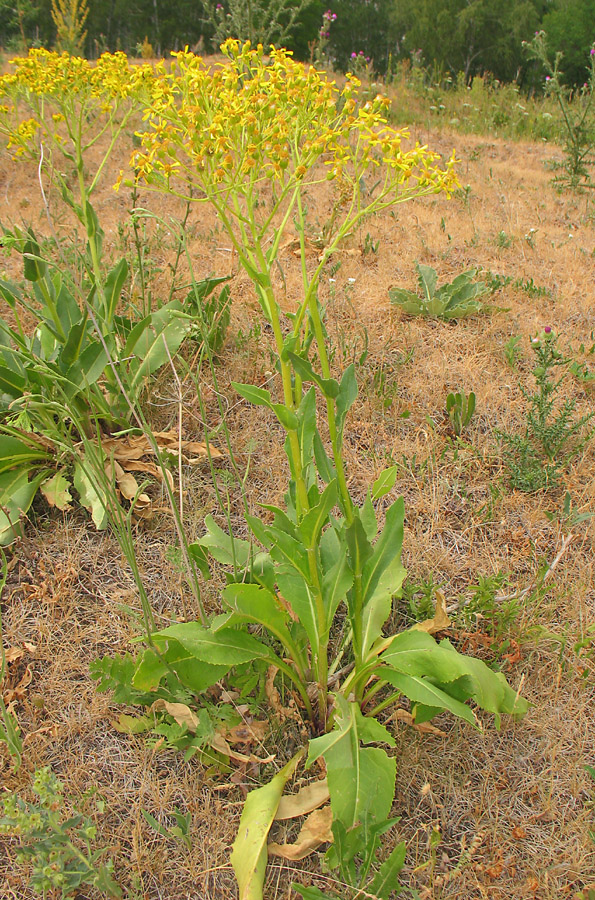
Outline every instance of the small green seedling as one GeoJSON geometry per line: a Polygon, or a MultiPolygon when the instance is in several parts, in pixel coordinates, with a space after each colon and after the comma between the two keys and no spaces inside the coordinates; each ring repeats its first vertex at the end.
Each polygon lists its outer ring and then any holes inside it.
{"type": "Polygon", "coordinates": [[[192,843],[189,832],[192,818],[191,813],[181,814],[175,806],[171,814],[176,824],[168,827],[163,825],[151,814],[141,807],[141,813],[149,826],[157,833],[164,837],[178,840],[184,843],[188,849],[191,849],[192,843]]]}
{"type": "Polygon", "coordinates": [[[475,394],[472,390],[468,397],[462,389],[460,392],[448,394],[446,402],[446,409],[454,433],[458,438],[464,429],[469,423],[475,410],[476,402],[475,394]]]}
{"type": "Polygon", "coordinates": [[[437,273],[433,268],[416,263],[419,287],[422,293],[421,297],[417,293],[400,288],[393,288],[389,290],[390,301],[398,306],[408,315],[448,319],[459,319],[488,309],[478,298],[488,292],[488,286],[483,282],[473,282],[479,270],[474,267],[462,273],[449,282],[437,289],[437,273]]]}
{"type": "Polygon", "coordinates": [[[504,346],[504,356],[507,363],[511,369],[516,370],[518,361],[521,351],[519,344],[522,341],[522,337],[513,335],[509,339],[504,346]]]}

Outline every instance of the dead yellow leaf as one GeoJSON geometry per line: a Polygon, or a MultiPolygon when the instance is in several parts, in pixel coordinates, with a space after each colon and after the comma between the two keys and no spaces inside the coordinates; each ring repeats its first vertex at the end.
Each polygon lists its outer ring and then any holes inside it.
{"type": "Polygon", "coordinates": [[[444,593],[438,589],[435,591],[436,603],[435,613],[433,617],[413,626],[412,630],[418,630],[423,631],[429,634],[434,634],[449,627],[451,623],[446,610],[446,602],[444,593]]]}
{"type": "Polygon", "coordinates": [[[151,709],[157,711],[164,710],[180,725],[185,725],[189,731],[195,732],[200,720],[191,709],[186,705],[182,703],[173,703],[160,699],[153,703],[151,709]]]}
{"type": "Polygon", "coordinates": [[[118,488],[125,499],[130,500],[134,499],[139,490],[138,482],[130,472],[126,472],[116,459],[114,461],[114,467],[116,483],[118,488]]]}
{"type": "Polygon", "coordinates": [[[242,743],[246,744],[255,743],[261,743],[268,732],[269,726],[267,721],[254,721],[250,723],[242,723],[233,727],[226,732],[224,736],[231,744],[242,743]]]}
{"type": "Polygon", "coordinates": [[[30,663],[26,668],[25,672],[15,688],[9,689],[4,693],[3,698],[4,701],[7,706],[11,703],[23,699],[25,696],[27,687],[31,684],[33,677],[33,673],[30,663]]]}
{"type": "Polygon", "coordinates": [[[281,820],[295,818],[307,814],[320,807],[329,800],[329,792],[327,780],[324,778],[306,786],[300,789],[297,794],[282,796],[275,816],[275,820],[281,820]]]}
{"type": "Polygon", "coordinates": [[[297,861],[301,860],[317,849],[322,843],[329,843],[333,841],[332,828],[332,812],[329,805],[320,809],[313,810],[304,823],[295,842],[290,844],[281,844],[274,842],[268,843],[268,855],[276,855],[288,860],[297,861]]]}
{"type": "Polygon", "coordinates": [[[236,761],[248,764],[257,763],[264,764],[272,762],[275,758],[274,755],[263,758],[258,757],[253,754],[247,755],[234,750],[225,738],[221,734],[217,733],[209,739],[209,743],[212,748],[218,752],[236,761]]]}
{"type": "Polygon", "coordinates": [[[418,724],[415,721],[411,713],[403,709],[396,709],[392,716],[396,720],[416,729],[421,733],[432,734],[438,736],[445,737],[446,733],[429,722],[425,722],[418,724]]]}

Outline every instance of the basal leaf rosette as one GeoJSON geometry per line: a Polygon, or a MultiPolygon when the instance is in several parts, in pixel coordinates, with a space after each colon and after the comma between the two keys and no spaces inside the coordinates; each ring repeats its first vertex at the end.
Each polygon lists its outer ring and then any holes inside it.
{"type": "Polygon", "coordinates": [[[295,61],[288,50],[272,48],[268,57],[261,47],[228,39],[221,48],[228,60],[211,66],[187,50],[173,54],[171,71],[161,69],[153,84],[153,98],[144,115],[148,127],[140,136],[142,145],[131,161],[139,179],[186,194],[190,183],[199,187],[207,198],[226,206],[225,197],[247,197],[256,186],[271,181],[276,200],[300,184],[336,179],[353,187],[371,164],[384,170],[376,201],[387,204],[423,193],[450,191],[456,184],[452,159],[441,169],[438,155],[419,145],[405,150],[402,142],[409,137],[407,131],[390,128],[385,117],[388,99],[380,96],[358,105],[359,80],[350,75],[342,89],[315,68],[295,61]]]}

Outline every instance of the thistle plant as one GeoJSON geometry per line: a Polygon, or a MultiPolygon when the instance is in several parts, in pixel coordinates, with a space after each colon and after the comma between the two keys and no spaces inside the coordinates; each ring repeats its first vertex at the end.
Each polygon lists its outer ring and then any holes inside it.
{"type": "Polygon", "coordinates": [[[555,486],[564,470],[590,439],[595,429],[588,427],[595,413],[589,413],[577,418],[575,414],[576,399],[570,399],[558,404],[556,396],[566,377],[569,361],[557,347],[558,338],[549,325],[530,341],[536,364],[532,371],[536,386],[532,392],[521,386],[521,391],[527,403],[526,422],[522,433],[514,434],[498,432],[504,449],[504,460],[509,472],[511,486],[520,490],[532,492],[555,486]],[[556,371],[562,371],[561,376],[556,378],[556,371]]]}
{"type": "MultiPolygon", "coordinates": [[[[271,328],[277,356],[278,383],[271,391],[248,384],[233,385],[244,400],[267,408],[284,429],[290,479],[282,505],[266,505],[268,519],[246,514],[250,538],[244,541],[222,530],[212,517],[207,517],[204,536],[188,549],[207,578],[213,561],[225,569],[227,585],[222,594],[223,613],[209,623],[181,622],[151,634],[149,647],[137,657],[130,679],[135,690],[149,693],[174,680],[198,697],[238,667],[253,663],[279,673],[295,695],[311,735],[306,766],[323,757],[326,764],[334,844],[326,858],[354,888],[388,898],[404,858],[399,846],[373,875],[373,861],[379,837],[389,827],[397,761],[375,744],[394,746],[394,738],[377,717],[402,696],[409,697],[416,721],[424,721],[445,708],[473,725],[476,717],[464,701],[471,699],[496,716],[523,713],[525,704],[503,678],[479,661],[461,656],[447,640],[435,641],[438,623],[396,634],[383,631],[406,574],[400,559],[405,515],[402,497],[383,504],[395,485],[396,466],[381,473],[361,504],[350,493],[343,450],[347,414],[358,397],[354,366],[334,373],[318,290],[321,273],[340,245],[367,215],[425,195],[450,191],[457,185],[453,158],[442,168],[438,156],[419,144],[406,149],[407,132],[391,129],[384,118],[388,100],[380,97],[359,104],[359,80],[350,75],[342,91],[315,70],[296,63],[287,51],[273,48],[267,60],[262,48],[229,40],[221,47],[228,62],[210,67],[188,51],[175,53],[171,71],[160,71],[144,116],[147,125],[130,162],[136,178],[150,187],[213,207],[255,289],[263,317],[271,328]],[[318,259],[312,264],[306,253],[306,195],[313,185],[326,184],[337,193],[337,213],[318,259]],[[302,293],[290,304],[278,295],[273,276],[279,253],[289,231],[300,247],[302,293]],[[372,194],[363,194],[363,176],[373,167],[378,184],[372,194]]],[[[242,900],[261,898],[267,857],[266,839],[284,788],[304,754],[301,749],[267,785],[248,796],[232,857],[242,900]]]]}
{"type": "Polygon", "coordinates": [[[563,57],[561,52],[556,53],[553,62],[547,43],[547,37],[544,31],[538,31],[530,43],[525,42],[524,46],[529,57],[538,61],[545,71],[545,94],[555,98],[561,111],[566,141],[564,146],[566,157],[561,166],[563,173],[555,178],[555,182],[563,187],[578,188],[595,188],[591,173],[595,160],[595,43],[591,46],[588,63],[585,68],[586,76],[582,88],[573,91],[565,85],[563,73],[561,68],[563,57]]]}
{"type": "Polygon", "coordinates": [[[210,0],[200,0],[206,19],[214,30],[213,43],[216,49],[227,39],[249,40],[254,44],[261,43],[267,48],[274,43],[281,45],[286,44],[303,11],[312,4],[314,0],[300,0],[296,4],[286,0],[227,0],[213,4],[210,0]]]}

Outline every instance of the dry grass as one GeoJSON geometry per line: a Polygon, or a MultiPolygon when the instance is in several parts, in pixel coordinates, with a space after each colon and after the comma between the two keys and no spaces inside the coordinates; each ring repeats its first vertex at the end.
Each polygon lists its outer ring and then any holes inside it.
{"type": "MultiPolygon", "coordinates": [[[[417,134],[446,156],[456,146],[469,199],[432,198],[367,221],[322,285],[338,372],[362,353],[367,339],[368,353],[359,370],[360,396],[349,418],[346,453],[354,493],[362,495],[373,478],[391,461],[401,464],[395,489],[406,499],[405,563],[414,582],[434,576],[454,610],[480,575],[506,574],[508,594],[529,588],[562,547],[563,528],[544,514],[558,510],[568,489],[577,509],[595,508],[595,467],[592,447],[577,460],[558,490],[532,496],[508,491],[494,430],[512,431],[523,423],[524,400],[517,383],[530,384],[529,336],[548,323],[560,334],[562,347],[580,345],[595,327],[595,210],[585,197],[553,192],[540,145],[417,134]],[[474,264],[546,287],[545,299],[508,285],[493,300],[505,310],[453,324],[405,319],[388,304],[390,285],[414,286],[414,260],[433,265],[443,280],[474,264]],[[477,411],[466,434],[468,446],[453,454],[444,411],[447,391],[462,388],[477,394],[477,411]],[[508,368],[502,350],[512,334],[523,336],[524,357],[517,373],[508,368]],[[361,253],[366,233],[379,242],[378,254],[361,253]],[[501,247],[500,231],[511,241],[501,247]]],[[[438,723],[446,735],[422,735],[394,723],[399,764],[394,813],[402,817],[395,836],[408,842],[407,876],[423,898],[558,900],[595,883],[595,845],[591,840],[593,787],[583,769],[595,752],[595,650],[579,656],[573,648],[595,621],[594,524],[581,523],[542,591],[527,591],[511,624],[478,620],[469,630],[496,632],[496,650],[486,650],[472,634],[476,651],[492,656],[507,637],[518,642],[520,659],[504,664],[507,675],[534,704],[524,720],[496,731],[491,720],[477,733],[442,716],[438,723]],[[433,860],[428,839],[433,827],[440,828],[441,842],[433,860]]],[[[92,785],[106,801],[106,812],[98,823],[102,842],[112,849],[117,874],[130,898],[219,900],[236,896],[228,854],[246,788],[258,782],[259,772],[208,778],[198,762],[150,748],[144,738],[119,735],[110,724],[117,715],[108,695],[96,693],[87,668],[98,655],[123,653],[141,628],[139,602],[114,538],[94,532],[81,512],[61,517],[42,513],[31,523],[15,552],[2,607],[6,646],[36,645],[10,672],[9,687],[19,682],[29,664],[31,680],[16,708],[26,747],[24,766],[16,776],[3,757],[4,788],[25,791],[36,766],[52,765],[75,806],[91,808],[85,794],[92,785]],[[152,833],[139,810],[164,818],[173,807],[192,814],[192,850],[152,833]]],[[[237,345],[239,329],[245,336],[259,320],[251,285],[241,273],[232,280],[232,325],[217,375],[239,464],[251,467],[247,487],[249,506],[278,500],[286,479],[281,433],[265,410],[237,402],[230,380],[266,382],[271,374],[266,328],[237,345]]],[[[175,537],[166,516],[138,529],[138,553],[158,622],[169,622],[190,602],[165,554],[175,537]]],[[[34,177],[0,157],[0,219],[44,226],[34,177]]],[[[197,275],[235,273],[235,264],[209,213],[199,207],[192,214],[188,231],[197,275]]],[[[200,532],[202,517],[218,507],[208,472],[188,471],[186,511],[190,536],[200,532]]],[[[106,187],[96,206],[110,242],[120,249],[130,236],[117,231],[130,201],[106,187]]],[[[27,874],[13,865],[14,844],[4,839],[0,852],[0,897],[28,900],[27,874]]],[[[155,282],[155,297],[165,290],[172,243],[146,225],[155,282]]],[[[175,420],[175,389],[164,375],[151,395],[150,416],[159,427],[175,420]]],[[[272,865],[267,888],[268,900],[295,897],[289,886],[296,871],[272,865]]],[[[199,437],[203,428],[196,398],[187,383],[184,406],[186,437],[199,437]]],[[[298,263],[288,248],[281,260],[289,308],[299,289],[298,263]]],[[[204,373],[201,388],[210,428],[217,425],[219,412],[209,375],[204,373]]],[[[593,407],[593,390],[568,380],[564,390],[575,395],[580,414],[593,407]]],[[[310,199],[314,231],[328,217],[330,199],[321,193],[310,199]]],[[[141,196],[139,203],[170,215],[166,202],[141,196]]],[[[205,588],[207,606],[217,609],[216,582],[205,588]]],[[[232,521],[242,529],[241,510],[232,489],[232,521]]],[[[310,860],[300,880],[317,879],[318,864],[310,860]]]]}

